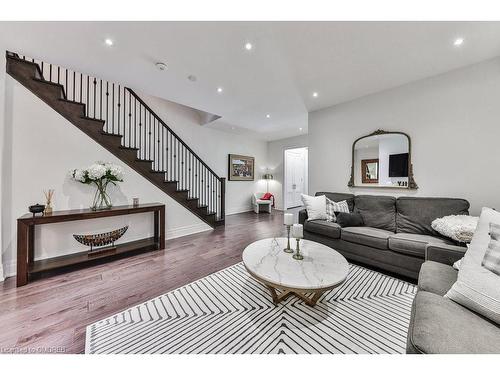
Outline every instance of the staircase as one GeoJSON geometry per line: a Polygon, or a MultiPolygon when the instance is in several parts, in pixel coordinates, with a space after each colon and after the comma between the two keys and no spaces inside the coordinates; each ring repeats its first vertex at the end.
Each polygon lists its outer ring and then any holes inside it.
{"type": "Polygon", "coordinates": [[[147,105],[132,89],[64,68],[7,52],[7,73],[28,89],[79,129],[141,175],[212,227],[224,225],[225,211],[225,178],[220,177],[181,139],[147,105]]]}

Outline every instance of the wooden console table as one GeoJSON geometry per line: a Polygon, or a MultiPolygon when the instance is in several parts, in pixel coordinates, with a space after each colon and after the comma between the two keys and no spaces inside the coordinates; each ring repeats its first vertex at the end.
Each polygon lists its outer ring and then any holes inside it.
{"type": "Polygon", "coordinates": [[[135,206],[129,205],[112,207],[111,209],[95,211],[88,209],[60,211],[54,211],[51,215],[35,216],[29,213],[17,219],[17,286],[27,285],[31,276],[45,272],[93,262],[98,259],[115,258],[134,252],[156,250],[163,250],[165,246],[165,205],[160,203],[152,203],[135,206]],[[153,212],[154,216],[154,236],[116,245],[113,251],[94,254],[89,255],[88,251],[81,252],[34,261],[35,246],[34,242],[35,232],[35,225],[73,221],[142,213],[153,212]]]}

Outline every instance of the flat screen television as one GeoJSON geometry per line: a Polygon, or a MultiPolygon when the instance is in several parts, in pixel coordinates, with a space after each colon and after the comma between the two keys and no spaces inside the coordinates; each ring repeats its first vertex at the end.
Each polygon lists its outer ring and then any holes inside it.
{"type": "Polygon", "coordinates": [[[409,153],[402,153],[400,154],[395,154],[389,155],[389,177],[408,177],[408,161],[409,153]]]}

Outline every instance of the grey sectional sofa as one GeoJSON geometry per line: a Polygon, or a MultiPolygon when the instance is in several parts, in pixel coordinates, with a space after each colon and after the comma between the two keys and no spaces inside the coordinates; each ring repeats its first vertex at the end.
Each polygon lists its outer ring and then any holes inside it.
{"type": "Polygon", "coordinates": [[[416,279],[424,260],[427,247],[433,245],[455,245],[452,241],[442,237],[431,228],[431,223],[434,219],[451,214],[468,214],[469,202],[463,199],[442,198],[399,197],[368,195],[357,195],[340,193],[318,192],[315,196],[324,195],[336,202],[346,200],[351,212],[357,212],[363,217],[364,227],[347,227],[341,228],[338,224],[322,220],[307,220],[307,210],[299,211],[299,222],[304,225],[304,238],[319,242],[331,247],[343,254],[347,259],[374,266],[378,268],[416,279]]]}
{"type": "Polygon", "coordinates": [[[427,246],[426,255],[426,262],[422,265],[418,281],[418,291],[413,303],[407,341],[407,353],[437,353],[441,354],[450,353],[500,353],[500,327],[494,323],[450,300],[443,297],[457,279],[458,272],[451,265],[463,256],[465,248],[450,245],[436,246],[427,246]]]}

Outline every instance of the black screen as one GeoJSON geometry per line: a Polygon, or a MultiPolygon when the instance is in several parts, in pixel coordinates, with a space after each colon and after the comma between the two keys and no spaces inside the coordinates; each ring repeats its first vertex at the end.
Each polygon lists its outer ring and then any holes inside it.
{"type": "Polygon", "coordinates": [[[397,154],[389,155],[389,177],[408,177],[408,159],[409,153],[403,153],[401,154],[397,154]]]}

